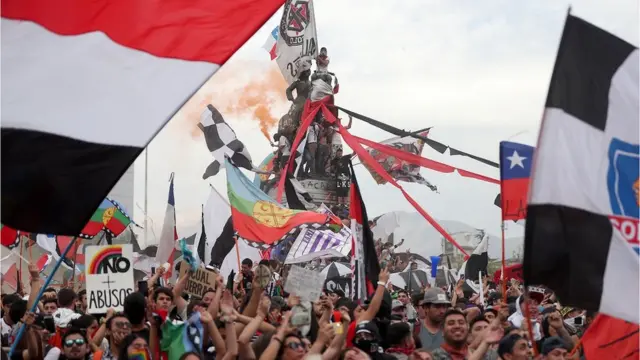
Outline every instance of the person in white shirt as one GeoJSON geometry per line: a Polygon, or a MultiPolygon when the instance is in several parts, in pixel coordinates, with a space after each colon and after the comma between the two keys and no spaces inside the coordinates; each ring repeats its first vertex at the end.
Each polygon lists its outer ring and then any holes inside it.
{"type": "MultiPolygon", "coordinates": [[[[331,128],[331,159],[335,158],[337,151],[343,149],[342,144],[342,138],[338,131],[338,127],[334,124],[331,128]]],[[[349,115],[349,120],[348,125],[344,126],[346,130],[350,129],[352,125],[352,117],[353,116],[349,115]]]]}
{"type": "Polygon", "coordinates": [[[303,170],[304,175],[314,175],[316,171],[316,158],[318,146],[318,137],[320,130],[319,125],[314,122],[309,127],[307,135],[307,142],[304,153],[306,167],[303,170]]]}
{"type": "Polygon", "coordinates": [[[291,145],[289,141],[285,135],[281,133],[278,142],[278,150],[280,154],[280,168],[283,169],[284,167],[288,162],[289,158],[291,154],[291,145]]]}

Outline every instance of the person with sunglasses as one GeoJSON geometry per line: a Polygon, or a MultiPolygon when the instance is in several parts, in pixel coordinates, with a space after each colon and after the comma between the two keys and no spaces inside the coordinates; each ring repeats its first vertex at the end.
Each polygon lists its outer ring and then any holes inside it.
{"type": "Polygon", "coordinates": [[[85,332],[78,328],[71,328],[62,336],[62,353],[59,359],[62,360],[93,360],[94,358],[91,352],[85,332]]]}

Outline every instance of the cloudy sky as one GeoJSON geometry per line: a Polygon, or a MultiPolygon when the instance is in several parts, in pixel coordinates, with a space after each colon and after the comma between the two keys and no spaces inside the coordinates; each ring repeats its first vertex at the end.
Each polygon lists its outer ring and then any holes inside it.
{"type": "MultiPolygon", "coordinates": [[[[336,104],[407,130],[435,126],[429,137],[459,149],[498,161],[498,142],[508,139],[534,145],[558,45],[569,2],[557,0],[515,1],[504,0],[414,1],[395,2],[375,0],[364,1],[314,0],[319,45],[327,47],[331,58],[330,70],[336,73],[341,85],[336,104]]],[[[169,174],[175,172],[175,195],[179,236],[188,236],[199,228],[201,206],[206,200],[211,183],[222,193],[226,193],[224,172],[209,181],[202,180],[202,172],[212,159],[201,136],[194,129],[202,105],[211,102],[218,107],[252,154],[256,164],[271,150],[254,114],[257,104],[265,107],[276,120],[289,108],[282,92],[286,86],[262,45],[281,17],[280,10],[260,29],[166,126],[149,146],[148,213],[150,222],[149,242],[159,235],[166,206],[169,174]]],[[[499,190],[496,185],[422,169],[423,176],[439,187],[439,195],[420,185],[405,184],[405,188],[433,217],[443,220],[456,220],[495,234],[500,234],[500,212],[492,203],[499,190]]],[[[638,0],[597,1],[593,0],[571,1],[572,13],[638,45],[638,0]]],[[[370,217],[394,210],[412,211],[412,207],[392,185],[377,186],[364,168],[360,167],[357,173],[370,217]]],[[[427,147],[423,153],[425,157],[497,178],[498,170],[468,159],[439,154],[427,147]]],[[[135,202],[142,207],[144,203],[144,162],[141,157],[135,164],[135,202]]],[[[354,122],[352,134],[378,141],[391,136],[364,123],[354,122]]],[[[508,225],[507,237],[522,235],[522,226],[508,225]]],[[[140,224],[144,215],[137,206],[133,215],[140,224]]]]}

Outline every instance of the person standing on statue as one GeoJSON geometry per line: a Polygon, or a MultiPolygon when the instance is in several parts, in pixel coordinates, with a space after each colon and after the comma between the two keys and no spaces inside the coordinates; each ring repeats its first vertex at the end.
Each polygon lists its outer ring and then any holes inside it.
{"type": "Polygon", "coordinates": [[[279,169],[283,169],[288,162],[291,154],[291,145],[288,139],[284,133],[279,134],[278,147],[278,154],[280,158],[279,165],[279,169]]]}
{"type": "Polygon", "coordinates": [[[330,138],[329,125],[325,123],[320,126],[320,131],[318,137],[318,146],[316,162],[316,173],[321,176],[325,175],[326,166],[329,159],[330,151],[330,138]]]}
{"type": "Polygon", "coordinates": [[[351,156],[347,155],[343,156],[342,148],[336,152],[336,157],[332,161],[332,165],[335,169],[336,179],[336,193],[337,201],[339,205],[346,205],[348,201],[349,196],[350,182],[351,177],[349,163],[351,156]]]}
{"type": "Polygon", "coordinates": [[[317,123],[313,122],[309,127],[307,135],[307,142],[304,153],[305,158],[306,162],[306,168],[302,170],[306,176],[315,175],[316,171],[316,158],[318,146],[318,138],[320,129],[317,123]]]}
{"type": "Polygon", "coordinates": [[[299,78],[290,85],[286,90],[286,96],[288,100],[292,102],[289,112],[289,114],[294,123],[296,128],[300,125],[302,112],[303,112],[304,104],[309,97],[311,89],[311,83],[309,80],[311,70],[305,70],[300,73],[299,78]],[[296,90],[296,98],[293,97],[293,90],[296,90]]]}

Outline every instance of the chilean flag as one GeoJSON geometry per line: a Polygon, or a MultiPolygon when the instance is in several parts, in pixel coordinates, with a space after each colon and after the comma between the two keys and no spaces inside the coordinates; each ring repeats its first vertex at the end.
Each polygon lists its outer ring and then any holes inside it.
{"type": "Polygon", "coordinates": [[[171,271],[173,268],[173,262],[176,242],[178,238],[176,227],[175,200],[174,195],[174,177],[172,173],[170,181],[168,201],[161,233],[155,259],[159,266],[162,266],[165,262],[170,264],[165,277],[170,277],[171,271]]]}
{"type": "Polygon", "coordinates": [[[2,50],[2,120],[1,169],[2,175],[1,222],[11,228],[33,233],[75,236],[80,233],[107,194],[155,135],[176,112],[283,4],[282,0],[1,0],[2,50]]]}
{"type": "Polygon", "coordinates": [[[276,49],[277,51],[278,30],[278,26],[276,26],[269,35],[263,47],[267,52],[269,52],[271,60],[274,60],[277,56],[276,49]]]}
{"type": "Polygon", "coordinates": [[[531,146],[507,141],[500,142],[500,173],[501,199],[502,217],[503,221],[511,220],[516,221],[526,219],[527,198],[533,157],[535,148],[531,146]]]}

